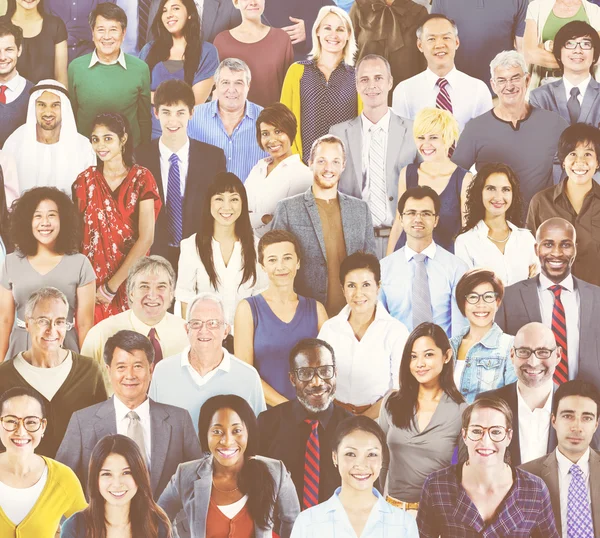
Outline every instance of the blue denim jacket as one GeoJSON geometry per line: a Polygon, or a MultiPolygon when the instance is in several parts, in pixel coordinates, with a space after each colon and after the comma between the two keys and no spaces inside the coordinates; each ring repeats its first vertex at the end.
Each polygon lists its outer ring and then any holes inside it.
{"type": "MultiPolygon", "coordinates": [[[[458,388],[469,405],[479,393],[499,388],[518,380],[510,357],[510,351],[515,337],[504,333],[495,322],[490,330],[479,343],[473,345],[467,353],[465,365],[458,388]]],[[[468,326],[457,335],[452,337],[450,341],[453,350],[455,366],[459,347],[463,337],[470,331],[468,326]]]]}

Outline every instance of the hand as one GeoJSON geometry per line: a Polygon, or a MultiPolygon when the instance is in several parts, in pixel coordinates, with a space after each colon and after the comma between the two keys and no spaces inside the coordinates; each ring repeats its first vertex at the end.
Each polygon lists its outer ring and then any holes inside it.
{"type": "Polygon", "coordinates": [[[289,36],[293,45],[297,44],[306,40],[306,36],[305,25],[304,20],[295,18],[290,16],[289,19],[295,24],[281,28],[290,35],[289,36]]]}
{"type": "Polygon", "coordinates": [[[102,304],[106,305],[110,304],[110,302],[102,293],[99,289],[97,289],[95,299],[95,303],[98,304],[102,304]]]}
{"type": "Polygon", "coordinates": [[[544,42],[544,49],[549,52],[553,52],[553,44],[554,44],[553,40],[548,40],[544,42]]]}
{"type": "Polygon", "coordinates": [[[270,223],[272,220],[273,219],[273,215],[268,214],[264,214],[261,219],[262,223],[266,225],[270,223]]]}
{"type": "Polygon", "coordinates": [[[538,273],[539,272],[538,265],[537,263],[534,263],[529,266],[529,278],[531,278],[535,277],[538,273]]]}

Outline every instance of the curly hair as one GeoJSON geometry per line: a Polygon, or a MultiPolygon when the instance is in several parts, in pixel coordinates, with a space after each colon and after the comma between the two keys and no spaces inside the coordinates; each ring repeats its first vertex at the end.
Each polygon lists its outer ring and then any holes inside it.
{"type": "Polygon", "coordinates": [[[74,254],[78,252],[81,243],[80,230],[80,220],[75,206],[69,196],[55,187],[37,187],[26,191],[13,203],[10,218],[10,239],[22,256],[34,256],[38,249],[38,243],[33,234],[32,227],[33,215],[41,202],[47,200],[53,201],[57,205],[60,221],[60,229],[54,249],[57,254],[74,254]]]}

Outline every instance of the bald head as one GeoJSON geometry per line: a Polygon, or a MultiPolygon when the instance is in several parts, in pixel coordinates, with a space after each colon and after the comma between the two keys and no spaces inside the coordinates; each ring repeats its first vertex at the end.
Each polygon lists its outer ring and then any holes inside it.
{"type": "Polygon", "coordinates": [[[521,327],[515,336],[514,347],[526,346],[535,349],[539,347],[553,348],[555,344],[555,339],[551,329],[539,322],[532,322],[521,327]]]}
{"type": "Polygon", "coordinates": [[[539,227],[536,234],[536,243],[535,247],[536,253],[540,261],[540,266],[542,274],[548,278],[552,283],[558,284],[570,275],[572,266],[575,260],[576,254],[576,233],[573,225],[564,219],[556,217],[544,221],[539,227]]]}
{"type": "Polygon", "coordinates": [[[571,235],[573,242],[576,242],[576,231],[574,227],[571,223],[564,219],[559,217],[553,217],[543,222],[538,228],[536,234],[536,242],[540,242],[541,238],[550,231],[557,229],[571,235]]]}
{"type": "Polygon", "coordinates": [[[562,351],[556,345],[554,336],[550,328],[538,322],[533,322],[525,325],[517,332],[511,352],[511,357],[519,382],[530,388],[538,387],[547,383],[551,385],[553,375],[556,367],[560,361],[562,351]],[[538,357],[536,353],[543,356],[538,357]]]}

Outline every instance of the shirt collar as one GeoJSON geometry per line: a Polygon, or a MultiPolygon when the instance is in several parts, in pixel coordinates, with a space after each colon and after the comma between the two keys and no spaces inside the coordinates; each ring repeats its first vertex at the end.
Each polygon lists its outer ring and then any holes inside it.
{"type": "MultiPolygon", "coordinates": [[[[549,279],[541,272],[539,275],[539,286],[541,290],[546,290],[555,285],[556,284],[549,279]]],[[[571,292],[574,292],[574,282],[573,277],[570,272],[569,275],[562,281],[557,284],[561,286],[571,292]]]]}
{"type": "Polygon", "coordinates": [[[144,402],[134,409],[129,408],[114,394],[114,403],[116,418],[117,423],[118,423],[125,419],[130,411],[136,412],[142,421],[148,421],[150,415],[149,402],[149,398],[146,398],[144,402]]]}
{"type": "MultiPolygon", "coordinates": [[[[250,118],[254,121],[258,115],[256,109],[256,105],[247,100],[246,100],[245,104],[244,117],[250,118]]],[[[218,105],[218,99],[214,99],[211,103],[211,110],[212,116],[216,116],[220,117],[218,113],[219,112],[218,105]]]]}
{"type": "Polygon", "coordinates": [[[142,321],[134,314],[133,310],[129,309],[129,318],[132,326],[135,331],[148,337],[149,332],[154,328],[160,340],[162,336],[166,337],[165,331],[168,331],[169,327],[167,327],[167,316],[171,315],[167,312],[159,323],[153,326],[149,326],[142,321]]]}
{"type": "Polygon", "coordinates": [[[361,115],[362,125],[363,131],[363,135],[365,135],[371,131],[375,127],[380,127],[387,134],[389,131],[389,127],[391,116],[389,108],[384,116],[376,123],[371,122],[362,112],[361,115]]]}
{"type": "MultiPolygon", "coordinates": [[[[534,413],[532,412],[536,410],[531,410],[529,406],[523,398],[520,392],[519,386],[519,382],[517,381],[516,391],[517,393],[518,407],[529,411],[529,413],[534,413]]],[[[549,415],[551,415],[553,388],[547,398],[545,403],[542,409],[544,411],[549,415]]]]}
{"type": "MultiPolygon", "coordinates": [[[[554,188],[553,193],[553,201],[556,202],[559,198],[563,197],[568,198],[565,192],[566,184],[569,178],[565,178],[557,184],[554,188]]],[[[594,180],[592,182],[592,189],[586,196],[590,194],[600,199],[600,184],[594,180]]]]}
{"type": "Polygon", "coordinates": [[[454,65],[450,72],[448,72],[443,78],[434,73],[431,69],[427,68],[424,73],[428,82],[431,87],[435,88],[439,79],[442,78],[446,79],[451,87],[455,86],[456,82],[456,78],[458,73],[458,71],[454,65]]]}
{"type": "Polygon", "coordinates": [[[296,424],[302,423],[305,419],[318,420],[323,427],[323,428],[327,428],[329,422],[332,416],[334,409],[334,404],[332,403],[323,411],[315,414],[308,411],[300,402],[297,398],[292,401],[292,410],[294,418],[296,424]]]}
{"type": "Polygon", "coordinates": [[[23,80],[23,77],[17,73],[10,81],[2,83],[2,85],[7,86],[7,88],[11,91],[15,92],[16,90],[23,80]]]}
{"type": "MultiPolygon", "coordinates": [[[[437,250],[435,242],[433,240],[421,253],[427,257],[433,259],[435,256],[437,250]]],[[[405,252],[406,260],[410,262],[417,253],[407,245],[404,246],[405,252]]]]}
{"type": "MultiPolygon", "coordinates": [[[[561,453],[558,446],[555,451],[556,456],[558,464],[559,471],[562,476],[566,476],[569,472],[574,463],[561,453]]],[[[575,464],[580,467],[585,477],[587,477],[589,473],[589,464],[590,450],[589,445],[587,449],[584,453],[580,458],[575,464]]]]}
{"type": "Polygon", "coordinates": [[[103,65],[114,65],[118,63],[125,69],[127,69],[125,55],[121,47],[120,53],[116,61],[106,64],[101,62],[95,49],[92,54],[90,63],[88,67],[89,68],[93,67],[95,64],[99,63],[103,65]]]}
{"type": "Polygon", "coordinates": [[[190,143],[188,137],[185,144],[176,152],[171,151],[162,141],[162,136],[159,140],[159,150],[161,159],[167,160],[168,162],[172,154],[176,154],[180,162],[188,161],[187,160],[189,156],[189,151],[190,143]]]}
{"type": "MultiPolygon", "coordinates": [[[[475,226],[474,229],[478,235],[482,238],[486,238],[489,233],[489,228],[482,218],[475,226]]],[[[518,227],[514,225],[514,224],[507,220],[506,222],[510,230],[514,232],[518,230],[518,227]]]]}
{"type": "MultiPolygon", "coordinates": [[[[591,74],[586,79],[579,84],[577,86],[579,90],[582,97],[584,96],[590,81],[591,81],[591,74]]],[[[565,87],[567,98],[567,100],[570,96],[571,89],[576,87],[572,84],[563,76],[563,83],[565,87]]]]}
{"type": "MultiPolygon", "coordinates": [[[[229,373],[231,365],[231,357],[228,351],[224,348],[222,348],[223,354],[223,358],[219,364],[215,369],[218,370],[222,370],[229,373]]],[[[195,371],[195,370],[190,363],[189,358],[189,354],[192,347],[188,345],[181,353],[181,367],[187,367],[195,371]]]]}
{"type": "MultiPolygon", "coordinates": [[[[301,163],[300,154],[293,154],[279,163],[276,168],[284,168],[301,163]]],[[[260,172],[266,175],[267,168],[270,163],[271,165],[273,158],[269,156],[258,161],[258,165],[260,172]]]]}
{"type": "MultiPolygon", "coordinates": [[[[335,513],[334,519],[344,519],[347,517],[345,508],[343,506],[339,498],[339,495],[341,491],[341,487],[337,487],[333,495],[328,500],[321,504],[326,513],[335,513]]],[[[372,487],[372,493],[377,499],[378,512],[391,513],[395,510],[389,503],[388,504],[378,490],[372,487]]]]}

